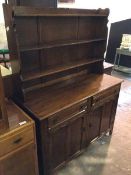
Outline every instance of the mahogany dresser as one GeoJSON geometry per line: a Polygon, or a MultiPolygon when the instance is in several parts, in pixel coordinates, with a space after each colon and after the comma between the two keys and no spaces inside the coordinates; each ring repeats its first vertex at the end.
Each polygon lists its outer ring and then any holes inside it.
{"type": "Polygon", "coordinates": [[[103,74],[103,68],[104,54],[106,46],[107,32],[107,26],[109,10],[107,9],[90,10],[72,9],[48,9],[25,7],[13,7],[4,5],[5,22],[10,53],[12,69],[14,76],[14,83],[15,87],[14,98],[17,103],[35,120],[36,126],[39,165],[40,175],[46,175],[51,174],[71,159],[79,154],[87,147],[90,142],[105,132],[112,133],[114,123],[117,104],[121,83],[122,81],[109,75],[103,74]]]}
{"type": "Polygon", "coordinates": [[[37,149],[35,134],[35,125],[33,120],[26,115],[28,114],[25,113],[17,106],[10,100],[5,99],[4,96],[3,88],[1,89],[2,85],[1,76],[0,77],[0,99],[2,96],[2,107],[0,108],[2,112],[0,114],[0,132],[1,130],[0,137],[0,175],[39,175],[38,170],[37,151],[36,147],[37,149]],[[3,119],[1,123],[1,118],[3,119]]]}

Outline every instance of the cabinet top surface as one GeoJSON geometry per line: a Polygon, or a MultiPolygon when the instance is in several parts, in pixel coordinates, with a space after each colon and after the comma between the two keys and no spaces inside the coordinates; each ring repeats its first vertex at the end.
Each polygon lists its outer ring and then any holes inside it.
{"type": "Polygon", "coordinates": [[[41,120],[41,119],[48,118],[48,116],[49,116],[66,108],[83,100],[88,98],[89,97],[99,93],[107,89],[116,85],[121,84],[122,80],[119,79],[105,74],[100,75],[94,74],[89,75],[82,80],[72,84],[65,87],[58,88],[54,87],[51,87],[43,90],[43,89],[34,92],[30,92],[26,102],[24,104],[26,108],[27,108],[34,113],[37,118],[41,120]]]}

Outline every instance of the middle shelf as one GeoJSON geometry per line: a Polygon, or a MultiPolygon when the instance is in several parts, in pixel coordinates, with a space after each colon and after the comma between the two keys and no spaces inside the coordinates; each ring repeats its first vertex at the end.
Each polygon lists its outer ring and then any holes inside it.
{"type": "Polygon", "coordinates": [[[71,40],[67,42],[63,41],[55,43],[53,42],[51,42],[47,44],[36,46],[21,47],[20,48],[20,52],[24,52],[36,50],[48,49],[56,47],[61,47],[74,45],[85,44],[96,42],[106,41],[106,38],[95,38],[97,39],[82,40],[71,40]]]}

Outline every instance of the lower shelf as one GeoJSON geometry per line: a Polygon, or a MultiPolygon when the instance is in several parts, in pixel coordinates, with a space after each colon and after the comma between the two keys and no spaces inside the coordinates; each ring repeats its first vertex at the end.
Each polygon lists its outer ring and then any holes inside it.
{"type": "Polygon", "coordinates": [[[74,63],[67,64],[62,66],[58,66],[55,68],[48,68],[48,70],[43,70],[45,71],[38,70],[30,72],[24,73],[21,75],[21,80],[24,82],[40,78],[46,76],[47,76],[61,72],[72,69],[87,65],[93,63],[101,61],[103,61],[103,59],[99,58],[95,59],[94,57],[93,59],[89,59],[83,60],[81,62],[81,60],[74,63]]]}

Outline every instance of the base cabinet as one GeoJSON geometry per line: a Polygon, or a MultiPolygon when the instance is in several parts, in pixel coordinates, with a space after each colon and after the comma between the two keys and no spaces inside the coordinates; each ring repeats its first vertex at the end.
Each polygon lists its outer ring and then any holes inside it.
{"type": "MultiPolygon", "coordinates": [[[[43,143],[43,146],[45,143],[45,146],[50,148],[46,150],[43,150],[45,158],[48,162],[46,165],[46,162],[43,166],[47,165],[48,169],[45,174],[51,174],[60,167],[62,166],[71,159],[76,156],[84,150],[89,144],[92,141],[103,133],[110,132],[110,134],[112,133],[115,116],[118,98],[118,96],[119,90],[116,96],[111,94],[111,98],[104,98],[101,102],[93,103],[92,97],[88,99],[86,105],[89,107],[85,108],[85,103],[84,106],[84,110],[80,111],[75,114],[74,115],[74,111],[72,110],[73,114],[69,116],[70,112],[69,114],[70,109],[69,109],[59,116],[59,114],[54,116],[54,119],[53,117],[43,120],[43,123],[48,120],[50,122],[46,122],[48,126],[47,125],[47,130],[43,130],[44,134],[45,132],[45,137],[48,138],[47,142],[43,143]]],[[[72,108],[73,109],[77,108],[76,107],[72,107],[72,108]]],[[[83,106],[82,108],[79,109],[83,109],[83,106]]],[[[78,104],[77,106],[78,109],[78,104]]]]}

